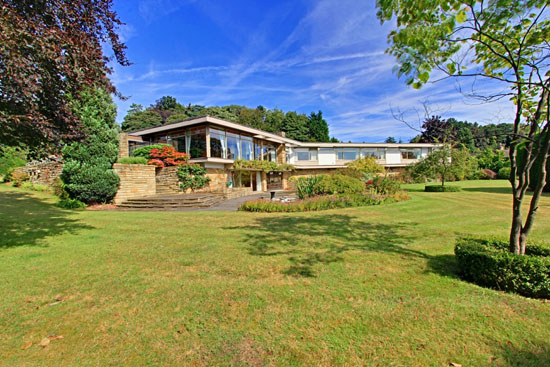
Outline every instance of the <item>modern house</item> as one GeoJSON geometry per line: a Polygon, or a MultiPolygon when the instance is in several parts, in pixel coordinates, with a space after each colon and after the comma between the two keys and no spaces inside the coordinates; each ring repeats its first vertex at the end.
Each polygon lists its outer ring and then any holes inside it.
{"type": "Polygon", "coordinates": [[[213,192],[242,191],[263,191],[288,188],[288,180],[291,176],[310,175],[333,172],[340,168],[344,168],[347,163],[366,156],[372,156],[391,173],[396,173],[430,153],[436,146],[432,144],[421,144],[401,143],[397,144],[375,143],[306,143],[287,138],[284,133],[276,134],[209,116],[205,116],[122,134],[121,133],[120,156],[129,156],[138,147],[151,144],[163,143],[172,145],[180,152],[184,152],[190,154],[190,162],[203,165],[211,179],[208,190],[213,192]],[[296,168],[292,171],[277,171],[265,172],[259,169],[235,169],[233,164],[236,159],[248,161],[261,160],[292,164],[296,168]]]}

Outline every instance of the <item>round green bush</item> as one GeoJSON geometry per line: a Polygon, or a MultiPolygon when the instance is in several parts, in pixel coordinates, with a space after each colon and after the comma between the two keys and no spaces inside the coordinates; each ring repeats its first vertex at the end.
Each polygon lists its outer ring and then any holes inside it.
{"type": "Polygon", "coordinates": [[[171,146],[167,144],[154,144],[135,149],[132,154],[135,157],[142,157],[146,159],[150,159],[152,158],[150,154],[151,150],[154,149],[161,149],[166,146],[171,146]]]}
{"type": "Polygon", "coordinates": [[[534,245],[527,246],[525,255],[518,255],[508,251],[508,241],[491,238],[462,238],[457,241],[455,248],[455,253],[460,275],[464,279],[484,287],[517,293],[524,296],[536,298],[550,298],[550,249],[534,245]]]}
{"type": "Polygon", "coordinates": [[[427,192],[457,192],[462,190],[459,186],[450,186],[432,185],[426,185],[424,191],[427,192]]]}

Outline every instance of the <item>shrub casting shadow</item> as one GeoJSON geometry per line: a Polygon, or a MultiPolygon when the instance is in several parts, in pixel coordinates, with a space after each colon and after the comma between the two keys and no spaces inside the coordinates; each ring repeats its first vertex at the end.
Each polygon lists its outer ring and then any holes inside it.
{"type": "Polygon", "coordinates": [[[255,256],[287,256],[291,266],[283,272],[288,275],[307,277],[314,277],[316,265],[333,263],[343,260],[342,256],[345,252],[357,250],[367,252],[376,252],[393,253],[411,257],[429,259],[429,255],[406,247],[415,238],[412,234],[411,227],[415,224],[405,223],[388,225],[371,223],[362,221],[353,216],[331,213],[307,217],[299,216],[261,217],[245,227],[226,228],[246,231],[244,240],[248,247],[248,254],[255,256]]]}
{"type": "Polygon", "coordinates": [[[511,195],[512,191],[511,187],[462,187],[462,191],[477,192],[491,193],[502,194],[506,194],[511,195]]]}
{"type": "Polygon", "coordinates": [[[24,192],[0,192],[0,248],[7,248],[26,245],[38,246],[43,245],[42,241],[47,237],[55,236],[64,233],[73,233],[79,230],[92,228],[93,227],[80,223],[78,220],[69,218],[70,211],[64,210],[24,192]]]}

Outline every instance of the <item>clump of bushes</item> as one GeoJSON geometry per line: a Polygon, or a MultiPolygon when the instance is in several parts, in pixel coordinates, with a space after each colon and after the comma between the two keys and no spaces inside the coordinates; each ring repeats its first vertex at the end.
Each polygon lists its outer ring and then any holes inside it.
{"type": "Polygon", "coordinates": [[[24,182],[21,186],[22,188],[33,191],[42,192],[51,191],[51,189],[49,186],[37,184],[34,184],[30,182],[24,182]]]}
{"type": "Polygon", "coordinates": [[[82,209],[86,208],[87,205],[77,199],[66,198],[61,200],[56,205],[64,209],[82,209]]]}
{"type": "Polygon", "coordinates": [[[362,193],[365,189],[365,184],[360,180],[353,177],[340,174],[335,174],[333,175],[321,175],[305,177],[301,177],[296,180],[296,186],[297,196],[301,199],[305,199],[314,196],[322,195],[345,194],[357,194],[362,193]]]}
{"type": "Polygon", "coordinates": [[[374,205],[378,205],[385,202],[392,202],[397,200],[393,198],[385,197],[372,194],[347,194],[343,195],[319,196],[288,203],[266,200],[253,200],[243,203],[239,208],[240,211],[258,212],[296,212],[315,211],[332,209],[374,205]]]}
{"type": "Polygon", "coordinates": [[[426,185],[424,191],[427,192],[457,192],[462,190],[459,186],[451,186],[433,185],[426,185]]]}
{"type": "Polygon", "coordinates": [[[13,187],[20,187],[31,178],[29,176],[26,172],[23,172],[19,170],[15,170],[10,173],[8,178],[11,183],[13,187]]]}
{"type": "Polygon", "coordinates": [[[173,166],[179,166],[187,164],[189,158],[189,154],[178,152],[173,146],[165,144],[155,144],[136,149],[133,153],[133,157],[140,157],[146,159],[148,164],[158,167],[173,166]]]}
{"type": "Polygon", "coordinates": [[[529,297],[550,299],[550,249],[541,246],[531,245],[526,246],[526,255],[518,255],[508,251],[508,241],[491,238],[469,238],[458,239],[455,249],[455,253],[460,275],[466,280],[482,286],[505,291],[514,292],[529,297]]]}
{"type": "Polygon", "coordinates": [[[393,195],[400,191],[400,183],[396,180],[390,177],[377,176],[373,179],[367,183],[367,187],[375,192],[375,193],[383,195],[393,195]]]}
{"type": "Polygon", "coordinates": [[[164,147],[168,147],[171,145],[165,144],[154,144],[135,149],[132,154],[135,157],[141,157],[146,159],[147,160],[152,159],[152,157],[150,153],[152,149],[161,149],[164,147]]]}
{"type": "Polygon", "coordinates": [[[200,165],[192,164],[187,165],[180,165],[177,173],[180,183],[180,188],[184,191],[188,189],[196,190],[204,187],[210,182],[210,178],[206,176],[206,169],[200,165]]]}
{"type": "Polygon", "coordinates": [[[134,157],[123,157],[118,159],[117,162],[117,163],[124,164],[142,164],[146,165],[148,162],[146,158],[138,156],[137,157],[133,156],[134,157]]]}
{"type": "Polygon", "coordinates": [[[346,164],[346,168],[340,170],[339,172],[344,175],[353,177],[359,179],[364,182],[368,182],[368,181],[373,179],[377,176],[385,173],[384,167],[377,163],[375,157],[365,157],[353,161],[346,164]]]}
{"type": "Polygon", "coordinates": [[[498,172],[498,176],[496,176],[500,179],[504,179],[509,180],[511,175],[511,168],[509,167],[502,167],[498,172]]]}

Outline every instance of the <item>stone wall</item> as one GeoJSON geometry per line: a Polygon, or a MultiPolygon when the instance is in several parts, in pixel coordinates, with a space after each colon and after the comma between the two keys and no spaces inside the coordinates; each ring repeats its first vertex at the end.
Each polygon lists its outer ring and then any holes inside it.
{"type": "Polygon", "coordinates": [[[148,196],[156,194],[156,190],[155,167],[150,165],[123,164],[115,163],[113,168],[120,177],[120,185],[117,193],[114,199],[115,204],[119,204],[128,199],[133,198],[148,196]]]}
{"type": "Polygon", "coordinates": [[[59,161],[51,161],[49,162],[44,162],[36,163],[16,168],[16,172],[23,172],[29,175],[29,181],[34,184],[46,185],[50,186],[54,181],[57,178],[61,175],[63,168],[63,162],[59,161]]]}
{"type": "Polygon", "coordinates": [[[252,188],[248,187],[244,187],[242,188],[232,188],[227,190],[224,194],[225,199],[232,199],[251,195],[255,194],[255,193],[252,188]]]}
{"type": "Polygon", "coordinates": [[[195,190],[195,192],[204,192],[223,193],[227,191],[228,189],[227,185],[229,172],[223,169],[219,168],[206,168],[206,176],[210,178],[210,181],[208,185],[202,189],[198,190],[195,190]]]}

